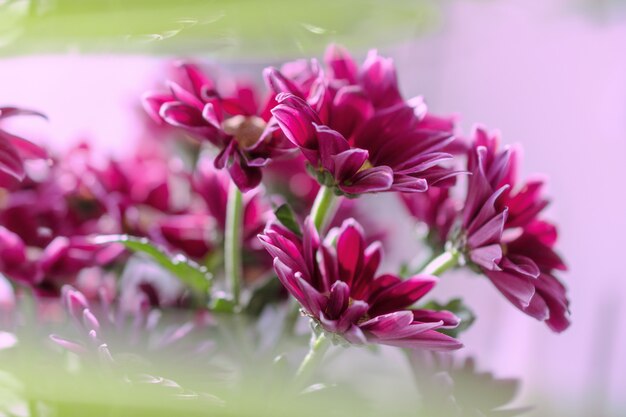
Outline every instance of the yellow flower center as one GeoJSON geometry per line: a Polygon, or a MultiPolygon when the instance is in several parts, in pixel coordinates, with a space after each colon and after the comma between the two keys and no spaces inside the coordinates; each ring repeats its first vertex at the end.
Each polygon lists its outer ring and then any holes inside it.
{"type": "Polygon", "coordinates": [[[364,170],[368,169],[373,168],[373,166],[369,160],[365,160],[365,161],[361,167],[359,168],[358,172],[364,171],[364,170]]]}
{"type": "Polygon", "coordinates": [[[256,144],[261,136],[266,126],[266,124],[264,120],[257,116],[249,116],[237,115],[225,120],[222,124],[223,131],[228,134],[233,136],[239,145],[244,148],[249,148],[256,144]]]}

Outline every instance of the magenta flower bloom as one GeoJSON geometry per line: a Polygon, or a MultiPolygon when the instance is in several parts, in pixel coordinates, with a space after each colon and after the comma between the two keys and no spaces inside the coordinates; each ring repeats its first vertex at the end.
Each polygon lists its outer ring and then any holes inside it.
{"type": "Polygon", "coordinates": [[[475,146],[469,157],[468,169],[472,174],[469,180],[468,193],[462,215],[461,240],[472,262],[478,266],[505,297],[514,305],[527,314],[546,323],[553,330],[559,332],[569,327],[568,304],[565,287],[553,276],[554,270],[566,270],[565,264],[553,249],[557,239],[556,227],[537,218],[548,202],[540,194],[543,183],[537,180],[529,182],[518,188],[515,181],[517,164],[515,152],[509,149],[498,150],[498,137],[490,136],[484,129],[478,129],[475,138],[475,146]]]}
{"type": "Polygon", "coordinates": [[[392,59],[380,56],[376,50],[371,50],[362,66],[358,66],[345,48],[331,44],[327,49],[324,57],[325,71],[314,58],[311,62],[300,60],[284,64],[280,71],[274,68],[267,68],[264,72],[266,82],[274,93],[290,93],[306,101],[319,115],[323,123],[338,131],[347,138],[352,136],[357,128],[372,114],[383,109],[401,104],[406,104],[413,108],[415,114],[421,121],[422,128],[453,134],[454,128],[454,118],[436,116],[429,113],[423,99],[419,96],[406,101],[399,90],[395,66],[392,59]]]}
{"type": "Polygon", "coordinates": [[[260,183],[262,177],[261,168],[267,164],[271,157],[281,152],[281,147],[277,144],[278,138],[273,135],[273,128],[267,126],[268,112],[259,107],[254,89],[248,85],[235,83],[231,91],[223,91],[230,82],[223,82],[218,85],[215,80],[204,74],[194,65],[185,63],[177,65],[180,82],[169,81],[169,93],[148,93],[144,98],[144,108],[156,121],[184,129],[199,139],[208,141],[221,152],[215,159],[215,166],[221,169],[226,167],[235,183],[243,192],[254,188],[260,183]]]}
{"type": "Polygon", "coordinates": [[[442,350],[458,349],[462,346],[460,342],[436,330],[456,326],[459,320],[452,313],[412,309],[412,305],[432,289],[436,281],[433,276],[418,275],[405,280],[390,274],[376,275],[382,255],[379,242],[366,246],[362,228],[353,220],[346,220],[341,228],[330,234],[325,242],[321,241],[311,222],[309,218],[305,222],[304,234],[301,238],[277,224],[270,224],[260,238],[267,250],[274,258],[274,267],[279,279],[285,287],[300,303],[304,312],[314,320],[325,330],[355,344],[373,343],[412,348],[422,348],[442,350]]]}
{"type": "MultiPolygon", "coordinates": [[[[47,154],[45,150],[37,145],[22,138],[0,129],[0,188],[4,188],[14,185],[18,181],[24,180],[25,174],[23,162],[24,159],[39,159],[46,158],[47,154]]],[[[15,116],[24,115],[32,115],[46,118],[41,113],[29,110],[12,107],[0,107],[0,120],[15,116]]]]}
{"type": "Polygon", "coordinates": [[[107,265],[114,261],[124,250],[121,245],[109,245],[105,246],[93,244],[83,237],[68,237],[58,236],[43,248],[29,247],[20,236],[0,225],[0,271],[12,279],[29,284],[41,295],[57,295],[63,282],[72,281],[80,270],[87,267],[107,265]]]}
{"type": "Polygon", "coordinates": [[[271,111],[286,137],[299,148],[310,164],[322,184],[336,187],[345,194],[356,194],[386,191],[411,192],[422,192],[427,190],[429,186],[453,176],[455,172],[439,165],[452,157],[451,155],[441,151],[453,138],[449,132],[434,131],[422,128],[411,107],[401,104],[380,111],[368,117],[356,130],[352,137],[346,138],[341,133],[322,124],[320,117],[303,99],[291,94],[281,94],[276,98],[280,104],[271,111]]]}
{"type": "Polygon", "coordinates": [[[428,186],[453,176],[455,172],[442,167],[441,163],[452,157],[443,150],[453,141],[453,123],[451,119],[438,118],[429,114],[420,97],[405,102],[399,91],[395,68],[391,59],[381,57],[374,51],[370,52],[362,68],[358,68],[345,50],[331,45],[326,54],[327,73],[313,60],[310,65],[292,63],[280,71],[270,68],[265,71],[266,80],[272,90],[280,94],[275,98],[279,104],[272,109],[272,114],[287,138],[302,151],[321,184],[334,187],[346,194],[358,194],[368,192],[393,191],[413,192],[427,190],[428,186]]]}

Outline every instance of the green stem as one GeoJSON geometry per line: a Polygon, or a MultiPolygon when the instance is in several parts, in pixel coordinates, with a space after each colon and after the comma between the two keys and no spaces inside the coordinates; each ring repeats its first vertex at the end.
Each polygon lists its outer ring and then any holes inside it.
{"type": "Polygon", "coordinates": [[[311,212],[311,217],[318,232],[321,232],[325,229],[335,213],[339,200],[331,188],[322,185],[315,199],[311,212]]]}
{"type": "Polygon", "coordinates": [[[317,337],[312,340],[309,352],[305,357],[299,367],[296,374],[296,388],[300,388],[306,384],[315,370],[321,362],[325,354],[331,345],[330,341],[322,331],[317,337]]]}
{"type": "Polygon", "coordinates": [[[300,304],[296,300],[292,298],[290,303],[288,306],[288,311],[284,323],[284,332],[283,332],[285,336],[293,336],[295,332],[295,329],[299,319],[302,315],[300,310],[301,308],[300,304]]]}
{"type": "Polygon", "coordinates": [[[424,267],[420,273],[431,275],[439,276],[448,270],[458,265],[459,260],[460,256],[460,252],[454,249],[450,250],[447,250],[440,255],[435,258],[431,261],[424,267]]]}
{"type": "Polygon", "coordinates": [[[235,184],[231,181],[228,196],[224,249],[225,271],[227,279],[230,285],[234,303],[239,306],[241,288],[242,274],[242,258],[241,254],[242,240],[242,230],[243,198],[242,193],[235,184]]]}

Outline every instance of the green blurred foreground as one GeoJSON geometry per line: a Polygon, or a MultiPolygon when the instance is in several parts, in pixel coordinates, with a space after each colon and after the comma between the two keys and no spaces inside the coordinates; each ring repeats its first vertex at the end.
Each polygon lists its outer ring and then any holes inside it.
{"type": "Polygon", "coordinates": [[[320,52],[331,40],[350,46],[378,46],[386,42],[411,38],[434,23],[439,5],[433,0],[401,0],[387,1],[365,0],[312,0],[298,1],[276,0],[123,0],[9,0],[0,3],[0,54],[21,54],[38,52],[97,51],[184,54],[195,52],[220,52],[247,57],[279,58],[296,53],[320,52]]]}

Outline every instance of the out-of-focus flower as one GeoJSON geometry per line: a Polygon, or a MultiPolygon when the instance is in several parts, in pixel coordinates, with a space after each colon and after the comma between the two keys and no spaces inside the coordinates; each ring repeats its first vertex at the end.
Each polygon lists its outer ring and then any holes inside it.
{"type": "Polygon", "coordinates": [[[443,249],[457,217],[459,210],[459,203],[451,197],[449,188],[437,187],[432,187],[423,193],[401,193],[400,197],[405,206],[413,218],[423,223],[427,226],[428,230],[427,240],[430,245],[439,250],[443,249]]]}
{"type": "MultiPolygon", "coordinates": [[[[223,235],[226,225],[226,215],[229,185],[231,180],[224,172],[215,168],[210,158],[206,155],[202,155],[199,159],[192,180],[192,188],[203,200],[209,212],[217,224],[217,230],[223,235]]],[[[243,239],[245,246],[259,248],[256,237],[263,229],[268,220],[271,209],[269,205],[262,197],[262,190],[257,189],[247,192],[243,197],[243,239]]]]}
{"type": "MultiPolygon", "coordinates": [[[[23,180],[26,174],[24,168],[23,159],[41,159],[47,157],[47,152],[41,147],[18,136],[12,134],[0,128],[0,188],[4,188],[12,186],[17,182],[23,180]]],[[[39,116],[45,118],[44,114],[30,110],[13,107],[0,107],[0,121],[14,116],[29,115],[39,116]]]]}
{"type": "Polygon", "coordinates": [[[29,167],[29,175],[5,197],[0,207],[1,239],[5,245],[0,251],[0,270],[12,278],[31,284],[40,292],[56,294],[63,283],[73,283],[76,275],[84,267],[109,265],[123,252],[121,245],[102,246],[92,243],[88,237],[97,234],[114,234],[125,233],[140,236],[160,237],[160,243],[191,256],[207,253],[212,247],[212,232],[215,227],[208,213],[195,213],[190,211],[191,190],[188,173],[178,164],[157,151],[146,153],[141,150],[121,161],[110,159],[98,160],[89,147],[83,144],[69,150],[61,160],[51,166],[29,167]]]}
{"type": "Polygon", "coordinates": [[[376,243],[366,246],[361,227],[353,220],[346,220],[341,228],[330,232],[325,242],[321,241],[311,221],[306,219],[302,238],[275,223],[271,224],[260,237],[267,250],[274,258],[274,268],[280,280],[286,288],[300,303],[304,312],[325,330],[355,344],[374,343],[403,347],[448,350],[461,348],[460,342],[437,331],[437,329],[457,326],[458,320],[453,314],[444,311],[414,310],[409,307],[432,289],[436,281],[436,277],[419,275],[403,280],[396,276],[387,274],[375,276],[382,256],[380,244],[376,243]]]}
{"type": "Polygon", "coordinates": [[[188,63],[181,63],[177,65],[179,72],[178,80],[169,82],[169,93],[147,93],[144,98],[144,108],[158,122],[182,128],[196,137],[211,142],[220,152],[214,162],[217,168],[227,168],[235,184],[244,192],[256,187],[260,183],[262,176],[261,168],[269,162],[270,158],[284,151],[279,136],[273,134],[275,129],[267,124],[269,113],[259,106],[257,94],[251,85],[225,80],[217,81],[205,74],[195,65],[188,63]]]}
{"type": "Polygon", "coordinates": [[[102,299],[100,304],[91,303],[81,292],[68,285],[62,289],[62,301],[68,316],[74,324],[76,336],[68,338],[54,334],[49,336],[52,341],[82,358],[85,365],[99,364],[113,374],[122,378],[127,383],[160,386],[168,390],[162,393],[188,399],[197,397],[199,394],[181,386],[172,380],[157,376],[152,376],[154,372],[164,372],[175,377],[183,375],[174,374],[176,369],[186,372],[194,370],[205,377],[208,373],[216,371],[216,366],[208,365],[203,359],[213,351],[215,345],[213,341],[206,339],[206,329],[214,323],[211,317],[206,311],[198,311],[183,317],[179,315],[173,323],[163,320],[161,310],[152,307],[147,294],[136,302],[131,310],[126,310],[119,304],[111,304],[109,300],[102,299]]]}
{"type": "MultiPolygon", "coordinates": [[[[160,350],[173,348],[197,329],[209,326],[213,322],[206,311],[195,312],[189,321],[157,329],[161,315],[158,309],[153,308],[151,289],[147,290],[142,297],[133,299],[133,303],[112,304],[112,300],[101,299],[98,305],[90,303],[83,293],[66,284],[62,290],[62,301],[68,315],[79,328],[79,340],[71,340],[55,335],[51,336],[52,340],[64,347],[79,354],[96,355],[112,364],[117,353],[122,354],[133,348],[146,353],[152,350],[160,350]],[[111,348],[115,349],[112,355],[111,348]],[[152,333],[158,330],[158,334],[152,333]]],[[[185,352],[199,354],[211,348],[213,344],[205,340],[197,345],[197,349],[185,352]]]]}
{"type": "Polygon", "coordinates": [[[121,254],[123,248],[117,245],[102,246],[91,243],[84,237],[70,237],[58,236],[43,248],[30,247],[22,240],[20,236],[0,225],[0,270],[11,278],[21,281],[33,286],[36,291],[41,294],[57,294],[60,287],[66,280],[71,280],[81,269],[92,266],[101,266],[109,264],[121,254]]]}
{"type": "Polygon", "coordinates": [[[452,354],[442,352],[414,351],[409,354],[410,364],[420,391],[424,411],[433,416],[450,417],[511,417],[525,413],[529,408],[512,408],[508,405],[513,401],[519,389],[519,381],[515,379],[496,378],[491,372],[478,372],[473,358],[467,358],[460,362],[455,360],[452,354]]]}
{"type": "MultiPolygon", "coordinates": [[[[243,218],[242,229],[243,269],[245,282],[253,282],[266,275],[272,268],[271,259],[261,245],[256,236],[263,231],[268,220],[273,217],[271,208],[268,201],[264,197],[264,187],[258,187],[243,194],[243,218]]],[[[206,207],[205,215],[212,221],[214,237],[217,246],[221,246],[225,234],[228,190],[232,180],[226,172],[215,168],[211,159],[205,154],[200,155],[192,179],[192,187],[197,196],[203,201],[206,207]]]]}
{"type": "Polygon", "coordinates": [[[537,218],[548,202],[540,194],[543,182],[537,180],[518,186],[516,182],[517,174],[517,153],[510,148],[499,150],[499,138],[480,128],[475,133],[474,146],[469,156],[468,169],[472,174],[469,179],[468,192],[462,215],[461,231],[458,238],[473,263],[478,266],[505,297],[514,305],[527,314],[546,323],[553,331],[560,332],[569,326],[568,313],[568,302],[564,286],[553,276],[554,270],[566,270],[564,263],[554,250],[557,238],[557,231],[553,225],[537,218]]]}
{"type": "Polygon", "coordinates": [[[167,156],[164,150],[154,146],[146,147],[142,143],[131,156],[121,159],[107,159],[103,161],[94,161],[94,156],[88,146],[78,147],[62,164],[62,174],[65,178],[67,198],[78,208],[86,206],[95,214],[97,221],[97,228],[90,233],[111,234],[121,233],[144,237],[149,237],[173,251],[179,251],[194,259],[202,259],[213,250],[215,239],[215,223],[207,211],[194,207],[190,173],[185,168],[181,160],[167,156]]]}

